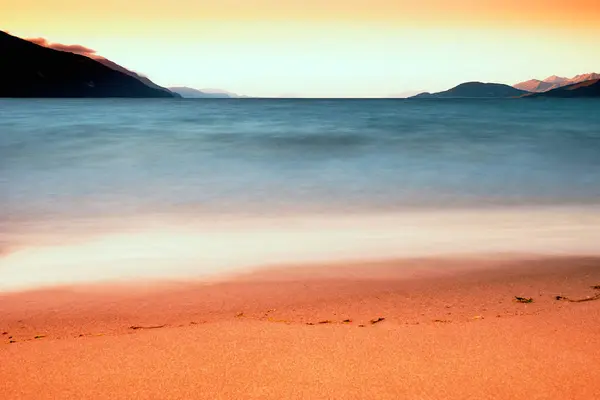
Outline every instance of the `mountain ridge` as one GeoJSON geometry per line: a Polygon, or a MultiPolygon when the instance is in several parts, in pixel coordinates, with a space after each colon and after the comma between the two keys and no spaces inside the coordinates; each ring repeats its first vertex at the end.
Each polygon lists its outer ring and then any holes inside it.
{"type": "MultiPolygon", "coordinates": [[[[44,38],[39,37],[37,38],[25,38],[25,40],[44,47],[59,51],[82,55],[97,61],[106,66],[117,71],[127,74],[139,80],[143,83],[152,88],[171,93],[167,88],[158,85],[145,76],[141,75],[122,66],[111,60],[97,54],[96,51],[81,45],[67,45],[59,43],[52,43],[44,38]]],[[[176,95],[174,97],[180,97],[182,96],[176,95]]]]}
{"type": "Polygon", "coordinates": [[[560,87],[549,91],[538,93],[532,93],[525,97],[536,98],[600,98],[600,78],[598,79],[588,80],[560,87]]]}
{"type": "Polygon", "coordinates": [[[593,73],[586,73],[577,75],[571,78],[560,77],[555,75],[549,77],[543,80],[533,79],[515,84],[513,87],[519,89],[538,93],[553,90],[561,87],[570,85],[590,80],[600,79],[600,74],[592,72],[593,73]]]}
{"type": "Polygon", "coordinates": [[[159,98],[173,98],[177,96],[169,92],[149,86],[132,75],[114,69],[84,55],[52,49],[9,34],[0,30],[0,97],[23,97],[27,98],[38,97],[59,97],[63,98],[102,97],[159,98]]]}

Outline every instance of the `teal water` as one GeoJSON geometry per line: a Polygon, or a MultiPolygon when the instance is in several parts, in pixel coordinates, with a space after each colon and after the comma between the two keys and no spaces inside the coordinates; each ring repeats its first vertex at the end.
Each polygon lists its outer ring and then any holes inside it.
{"type": "Polygon", "coordinates": [[[600,101],[522,100],[449,100],[435,101],[369,100],[0,100],[0,201],[3,218],[42,217],[96,213],[122,214],[167,210],[183,206],[212,212],[249,210],[274,212],[303,209],[341,210],[380,207],[386,209],[409,206],[458,207],[477,205],[594,203],[600,200],[600,101]]]}

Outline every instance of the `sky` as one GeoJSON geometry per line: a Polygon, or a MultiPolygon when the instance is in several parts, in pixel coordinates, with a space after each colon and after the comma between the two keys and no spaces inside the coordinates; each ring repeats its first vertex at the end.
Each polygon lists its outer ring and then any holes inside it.
{"type": "Polygon", "coordinates": [[[363,97],[382,97],[443,90],[465,81],[497,82],[511,84],[533,78],[543,79],[551,75],[570,76],[591,72],[600,72],[600,53],[597,49],[600,32],[600,0],[454,0],[151,0],[0,0],[0,29],[23,38],[43,38],[50,42],[68,45],[80,45],[148,77],[161,86],[188,86],[198,88],[218,88],[252,96],[363,97]]]}

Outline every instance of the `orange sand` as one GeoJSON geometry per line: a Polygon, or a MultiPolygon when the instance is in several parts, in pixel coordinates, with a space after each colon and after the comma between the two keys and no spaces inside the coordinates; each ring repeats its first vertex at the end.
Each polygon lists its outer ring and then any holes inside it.
{"type": "Polygon", "coordinates": [[[217,283],[168,283],[157,285],[86,286],[0,295],[0,335],[0,382],[0,398],[7,399],[488,399],[600,399],[600,301],[573,303],[555,300],[556,294],[580,299],[599,293],[589,286],[600,284],[600,258],[534,258],[524,259],[421,259],[341,266],[293,267],[258,272],[217,283]],[[514,296],[533,297],[534,303],[523,304],[514,301],[514,296]],[[386,318],[373,325],[369,320],[386,318]]]}

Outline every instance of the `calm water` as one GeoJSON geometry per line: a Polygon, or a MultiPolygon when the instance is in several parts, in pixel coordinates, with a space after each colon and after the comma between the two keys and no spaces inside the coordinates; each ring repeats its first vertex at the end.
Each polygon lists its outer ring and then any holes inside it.
{"type": "Polygon", "coordinates": [[[122,224],[150,215],[168,218],[184,215],[189,220],[208,215],[259,217],[283,215],[363,215],[425,210],[466,210],[520,206],[537,210],[545,207],[577,210],[578,221],[594,217],[600,200],[600,101],[588,100],[528,100],[428,100],[416,101],[394,100],[0,100],[0,238],[7,249],[23,241],[26,233],[64,232],[86,220],[84,232],[90,232],[112,218],[122,224]]]}

